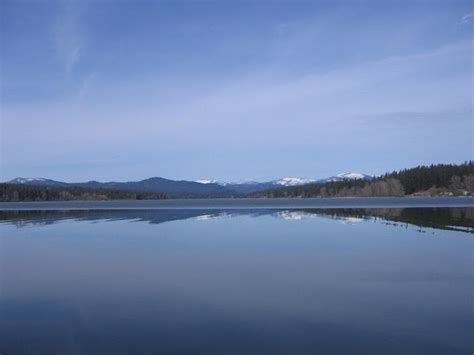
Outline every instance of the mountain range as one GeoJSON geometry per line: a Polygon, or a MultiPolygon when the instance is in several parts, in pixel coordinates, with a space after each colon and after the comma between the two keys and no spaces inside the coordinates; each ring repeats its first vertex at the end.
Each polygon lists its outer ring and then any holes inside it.
{"type": "Polygon", "coordinates": [[[158,177],[154,177],[139,181],[119,182],[103,182],[93,181],[74,183],[69,183],[43,178],[16,178],[6,183],[36,186],[67,187],[100,188],[147,192],[160,192],[174,198],[207,198],[230,197],[239,197],[246,194],[278,188],[336,181],[353,180],[360,179],[369,180],[373,178],[369,175],[357,173],[343,173],[324,179],[310,179],[290,177],[264,182],[249,181],[237,182],[226,182],[215,180],[200,180],[194,181],[178,180],[174,180],[158,177]]]}

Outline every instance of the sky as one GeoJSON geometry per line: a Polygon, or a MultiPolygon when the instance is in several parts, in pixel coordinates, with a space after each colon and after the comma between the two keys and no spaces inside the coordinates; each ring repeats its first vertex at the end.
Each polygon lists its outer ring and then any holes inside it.
{"type": "Polygon", "coordinates": [[[81,1],[1,0],[0,5],[1,46],[0,131],[0,182],[20,177],[43,177],[65,181],[131,181],[155,176],[191,180],[210,178],[227,181],[252,180],[265,181],[288,176],[321,178],[352,171],[376,175],[422,164],[441,163],[459,163],[473,158],[473,2],[460,0],[336,1],[183,1],[115,1],[105,0],[81,1]]]}

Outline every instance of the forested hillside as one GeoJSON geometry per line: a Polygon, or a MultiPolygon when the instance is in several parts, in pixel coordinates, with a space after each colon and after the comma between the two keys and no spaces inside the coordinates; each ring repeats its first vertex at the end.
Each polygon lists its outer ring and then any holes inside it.
{"type": "MultiPolygon", "coordinates": [[[[329,182],[287,187],[283,187],[245,195],[249,197],[367,197],[421,195],[426,196],[437,196],[444,195],[455,196],[470,195],[474,194],[474,163],[470,161],[459,165],[443,164],[424,166],[388,173],[370,180],[359,179],[355,180],[333,181],[329,182]]],[[[159,192],[137,190],[137,186],[123,183],[124,189],[95,187],[59,186],[41,186],[25,184],[18,184],[2,183],[0,187],[0,202],[21,201],[101,200],[132,199],[130,200],[161,199],[167,198],[166,194],[159,192]]],[[[202,197],[236,197],[228,194],[221,194],[209,188],[206,194],[199,195],[187,194],[175,195],[183,198],[202,197]]],[[[243,198],[244,194],[234,194],[243,198]]]]}
{"type": "Polygon", "coordinates": [[[470,161],[460,165],[442,164],[427,166],[420,166],[386,174],[375,178],[370,181],[360,180],[350,180],[317,184],[313,184],[269,190],[251,195],[255,197],[365,197],[390,196],[421,195],[429,196],[446,195],[468,195],[474,193],[474,163],[470,161]]]}
{"type": "Polygon", "coordinates": [[[165,199],[166,195],[161,193],[128,191],[112,189],[100,189],[73,187],[54,187],[36,186],[13,184],[0,184],[0,202],[32,201],[57,201],[80,200],[114,200],[125,199],[136,200],[159,199],[165,199]]]}
{"type": "Polygon", "coordinates": [[[474,181],[474,162],[470,161],[460,165],[446,164],[442,164],[426,166],[421,166],[414,168],[402,170],[398,172],[393,172],[380,178],[383,179],[395,179],[399,180],[403,187],[406,194],[412,194],[416,192],[424,191],[433,188],[446,188],[455,193],[458,190],[473,191],[474,181]]]}

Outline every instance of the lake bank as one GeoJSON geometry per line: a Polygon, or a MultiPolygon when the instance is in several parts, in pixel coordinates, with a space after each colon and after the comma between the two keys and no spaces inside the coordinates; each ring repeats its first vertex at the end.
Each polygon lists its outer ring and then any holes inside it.
{"type": "Polygon", "coordinates": [[[375,197],[371,198],[278,198],[208,199],[178,199],[156,200],[120,200],[98,201],[52,201],[30,202],[0,202],[0,211],[17,210],[77,210],[116,209],[231,209],[257,209],[261,208],[272,209],[331,208],[423,208],[446,207],[474,207],[474,197],[469,197],[375,197]]]}

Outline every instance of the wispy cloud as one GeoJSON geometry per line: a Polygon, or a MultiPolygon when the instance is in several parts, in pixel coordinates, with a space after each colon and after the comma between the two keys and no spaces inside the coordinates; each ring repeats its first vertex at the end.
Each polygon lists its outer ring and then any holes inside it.
{"type": "Polygon", "coordinates": [[[461,22],[461,23],[466,24],[467,24],[471,23],[474,17],[474,12],[470,12],[472,13],[468,13],[463,16],[462,15],[461,22]]]}
{"type": "MultiPolygon", "coordinates": [[[[34,73],[42,63],[45,68],[35,81],[52,92],[46,99],[15,101],[4,104],[2,122],[5,133],[3,139],[2,166],[6,179],[21,175],[42,175],[41,170],[58,179],[64,176],[79,178],[129,179],[135,176],[160,175],[178,178],[198,178],[204,176],[222,179],[240,179],[246,177],[265,179],[289,173],[316,177],[339,170],[354,169],[380,173],[384,170],[427,162],[463,160],[472,149],[472,81],[472,41],[466,29],[472,25],[474,15],[468,6],[446,8],[447,13],[430,12],[420,18],[402,11],[389,16],[380,11],[381,19],[364,18],[362,10],[354,15],[336,10],[313,16],[278,16],[267,21],[267,11],[257,14],[255,23],[245,18],[224,22],[227,11],[193,16],[192,20],[178,12],[163,8],[162,15],[148,15],[148,7],[143,4],[116,8],[117,4],[104,2],[87,8],[75,0],[63,0],[43,21],[54,26],[31,36],[32,46],[47,39],[55,51],[44,51],[45,58],[29,71],[34,73]],[[109,14],[110,26],[97,26],[95,19],[109,7],[114,8],[109,14]],[[198,28],[200,33],[176,33],[175,26],[198,28]],[[118,161],[94,165],[89,159],[108,159],[119,156],[118,161]],[[444,31],[457,21],[457,31],[444,31]],[[69,167],[70,161],[81,162],[81,166],[69,167]],[[109,45],[119,38],[119,45],[109,45]],[[219,31],[205,30],[215,26],[219,31]]],[[[9,78],[13,86],[22,69],[20,60],[17,75],[9,78]]],[[[23,44],[21,35],[17,43],[24,48],[33,47],[23,44]]],[[[12,63],[20,59],[8,51],[12,63]]]]}
{"type": "Polygon", "coordinates": [[[98,143],[90,146],[84,142],[100,142],[105,149],[127,142],[126,151],[144,151],[152,146],[157,150],[178,149],[199,149],[213,145],[246,144],[256,149],[262,145],[262,136],[267,144],[281,147],[282,141],[289,142],[294,146],[312,145],[322,149],[330,141],[344,143],[354,140],[353,131],[368,128],[360,125],[359,117],[375,117],[371,130],[386,127],[385,121],[402,133],[406,132],[406,122],[398,118],[401,112],[417,113],[406,117],[410,120],[426,115],[425,123],[436,120],[446,125],[452,125],[454,118],[464,124],[467,117],[443,113],[463,109],[469,105],[468,90],[470,83],[465,74],[471,59],[471,41],[462,41],[430,52],[367,62],[359,65],[277,82],[259,75],[246,76],[206,92],[198,88],[187,94],[167,86],[170,96],[158,89],[159,83],[128,82],[125,90],[118,87],[107,90],[98,77],[90,76],[84,80],[77,100],[59,105],[10,109],[7,116],[17,118],[5,121],[11,131],[19,132],[29,142],[37,141],[36,147],[66,144],[80,151],[99,150],[98,143]],[[33,128],[30,133],[19,128],[30,115],[35,112],[36,121],[28,124],[33,128]],[[447,71],[452,65],[452,58],[456,58],[459,71],[447,71]],[[268,136],[268,127],[279,127],[268,136]],[[47,128],[49,134],[37,134],[47,128]],[[234,134],[230,136],[226,134],[230,129],[234,134]],[[135,124],[130,125],[131,116],[135,124]],[[313,140],[317,133],[318,141],[313,140]]]}
{"type": "Polygon", "coordinates": [[[85,9],[83,4],[68,0],[60,4],[61,7],[58,19],[54,28],[54,43],[58,58],[63,66],[64,69],[68,75],[73,71],[74,67],[80,59],[83,49],[84,39],[83,32],[81,29],[81,17],[85,9]]]}

